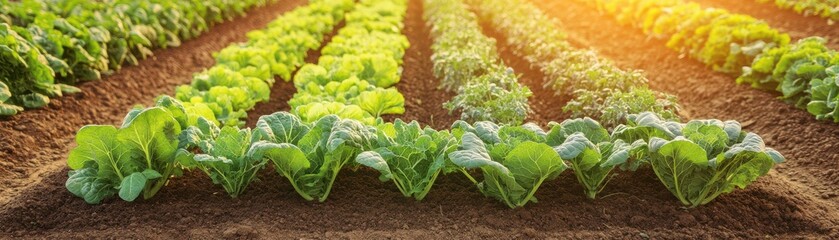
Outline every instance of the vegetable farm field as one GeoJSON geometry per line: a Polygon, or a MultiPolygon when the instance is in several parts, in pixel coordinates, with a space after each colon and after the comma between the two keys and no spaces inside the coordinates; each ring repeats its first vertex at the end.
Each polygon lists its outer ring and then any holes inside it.
{"type": "Polygon", "coordinates": [[[839,24],[839,2],[832,0],[343,0],[0,0],[0,219],[0,239],[89,238],[128,238],[485,239],[839,239],[839,24]]]}

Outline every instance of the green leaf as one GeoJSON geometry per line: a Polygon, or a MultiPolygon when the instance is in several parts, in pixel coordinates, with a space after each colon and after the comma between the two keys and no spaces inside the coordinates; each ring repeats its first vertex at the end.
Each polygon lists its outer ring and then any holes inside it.
{"type": "Polygon", "coordinates": [[[181,131],[180,126],[170,113],[162,108],[155,107],[144,110],[137,115],[129,124],[118,132],[116,136],[119,141],[131,155],[140,157],[146,164],[146,168],[159,169],[163,169],[163,166],[173,163],[178,145],[178,136],[181,131]]]}
{"type": "MultiPolygon", "coordinates": [[[[381,174],[379,178],[382,181],[387,181],[392,179],[393,175],[388,165],[384,158],[378,152],[374,151],[367,151],[363,152],[356,157],[356,161],[360,164],[374,169],[380,172],[381,174]]],[[[388,151],[390,150],[383,149],[378,151],[388,151]]]]}
{"type": "Polygon", "coordinates": [[[143,190],[146,185],[148,178],[142,172],[136,172],[131,174],[124,179],[120,185],[119,195],[121,199],[125,200],[130,202],[135,200],[140,194],[143,190]]]}
{"type": "Polygon", "coordinates": [[[615,128],[612,133],[612,138],[624,140],[626,142],[634,142],[638,140],[649,141],[650,138],[655,137],[670,140],[681,134],[683,126],[677,122],[671,122],[663,120],[656,114],[651,112],[645,112],[638,114],[632,114],[628,116],[626,125],[620,125],[615,128]]]}
{"type": "Polygon", "coordinates": [[[82,168],[86,162],[90,161],[98,163],[102,162],[113,163],[119,162],[119,156],[115,151],[118,147],[116,139],[117,130],[114,126],[94,125],[89,125],[81,128],[76,135],[77,148],[72,149],[68,157],[67,163],[70,168],[74,170],[82,168]]]}
{"type": "Polygon", "coordinates": [[[77,170],[73,170],[69,172],[69,176],[64,186],[73,194],[84,199],[88,204],[98,204],[104,199],[114,195],[117,191],[109,180],[100,178],[97,175],[97,169],[91,167],[83,168],[77,170]]]}
{"type": "MultiPolygon", "coordinates": [[[[567,168],[558,154],[549,145],[532,142],[524,142],[513,149],[507,156],[504,163],[510,170],[511,173],[519,184],[533,191],[545,180],[553,179],[560,172],[567,168]]],[[[522,199],[525,201],[528,199],[522,199]]]]}
{"type": "Polygon", "coordinates": [[[474,134],[470,132],[463,135],[460,148],[463,149],[450,153],[449,157],[454,164],[468,169],[477,168],[488,166],[495,168],[503,174],[509,174],[510,172],[504,165],[491,159],[484,143],[474,134]]]}
{"type": "MultiPolygon", "coordinates": [[[[666,141],[662,144],[660,148],[655,149],[651,163],[656,174],[664,185],[677,197],[680,199],[683,204],[695,206],[701,202],[702,195],[707,179],[711,179],[713,172],[709,167],[706,152],[701,146],[681,137],[678,137],[670,142],[666,141]]],[[[664,141],[660,139],[654,138],[656,140],[664,141]]]]}
{"type": "Polygon", "coordinates": [[[376,118],[385,114],[403,114],[405,110],[404,107],[405,101],[403,96],[396,88],[383,89],[379,88],[372,91],[363,91],[358,97],[359,101],[359,105],[361,108],[376,118]]]}
{"type": "Polygon", "coordinates": [[[276,143],[289,143],[296,144],[310,129],[296,116],[286,112],[279,112],[273,114],[260,117],[254,132],[254,137],[259,140],[267,140],[276,143]]]}
{"type": "Polygon", "coordinates": [[[152,169],[147,169],[142,172],[141,172],[145,178],[149,180],[154,179],[161,178],[162,176],[160,173],[152,169]]]}
{"type": "Polygon", "coordinates": [[[300,174],[310,168],[310,162],[305,153],[301,149],[294,145],[286,143],[257,142],[252,146],[247,155],[251,156],[258,159],[265,158],[269,159],[274,163],[277,170],[279,172],[293,181],[300,174]]]}

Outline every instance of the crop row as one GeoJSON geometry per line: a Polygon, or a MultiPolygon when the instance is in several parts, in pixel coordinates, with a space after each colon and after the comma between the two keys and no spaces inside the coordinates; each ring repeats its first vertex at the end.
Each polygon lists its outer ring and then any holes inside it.
{"type": "Polygon", "coordinates": [[[238,197],[266,163],[271,162],[278,173],[287,178],[301,197],[308,200],[325,201],[339,172],[349,163],[353,169],[362,165],[380,171],[382,181],[393,181],[404,196],[421,199],[429,192],[439,173],[464,173],[484,195],[497,199],[513,209],[537,200],[534,195],[541,184],[554,179],[570,166],[589,199],[605,188],[614,168],[630,171],[652,169],[664,186],[686,206],[694,207],[708,203],[721,194],[744,188],[785,159],[776,151],[766,147],[758,135],[742,131],[740,124],[734,121],[694,120],[686,124],[661,120],[652,112],[628,115],[628,124],[618,126],[611,132],[592,119],[584,118],[549,124],[549,132],[532,123],[521,125],[497,125],[491,122],[455,122],[450,131],[421,128],[417,122],[403,122],[366,124],[356,120],[328,115],[308,124],[292,113],[283,112],[262,116],[254,130],[227,126],[220,128],[201,117],[198,125],[181,131],[171,113],[160,106],[141,111],[125,128],[118,130],[110,126],[90,126],[83,128],[77,138],[78,147],[72,151],[68,164],[89,166],[71,172],[66,187],[92,204],[118,191],[121,198],[130,201],[140,193],[149,193],[147,179],[158,179],[155,192],[170,175],[183,170],[199,169],[207,173],[214,183],[221,185],[233,197],[238,197]],[[133,143],[150,143],[144,147],[113,144],[122,141],[133,143]],[[130,173],[119,186],[115,179],[130,173]],[[156,166],[171,168],[161,175],[156,166]],[[147,155],[146,162],[133,158],[147,155]]]}
{"type": "Polygon", "coordinates": [[[136,65],[138,61],[151,55],[153,49],[180,45],[182,39],[192,38],[208,30],[210,25],[244,14],[246,8],[265,4],[270,0],[252,0],[242,1],[220,0],[202,1],[180,0],[175,1],[159,0],[130,1],[126,0],[108,1],[64,0],[32,0],[16,1],[0,0],[0,42],[2,54],[0,76],[0,116],[14,115],[26,108],[38,108],[48,105],[50,97],[57,97],[67,93],[74,93],[80,90],[71,86],[80,82],[100,79],[102,74],[107,74],[117,70],[125,63],[136,65]]]}
{"type": "Polygon", "coordinates": [[[461,119],[468,121],[490,121],[507,124],[521,124],[531,110],[527,100],[532,94],[528,88],[518,83],[518,76],[502,62],[496,48],[495,40],[484,35],[474,13],[470,12],[460,0],[424,0],[423,5],[425,10],[424,15],[434,40],[432,47],[434,53],[431,57],[434,64],[434,75],[442,81],[440,87],[450,91],[455,90],[458,95],[443,105],[451,112],[459,110],[462,114],[461,119]]]}
{"type": "Polygon", "coordinates": [[[778,6],[784,9],[791,9],[800,14],[807,16],[816,16],[827,19],[832,26],[835,21],[839,20],[839,1],[835,0],[756,0],[759,2],[773,2],[778,6]]]}
{"type": "MultiPolygon", "coordinates": [[[[141,192],[145,198],[150,198],[164,185],[172,175],[181,175],[181,164],[176,158],[178,149],[185,149],[187,143],[199,141],[198,134],[190,134],[216,125],[236,126],[241,125],[240,119],[259,101],[266,101],[275,75],[288,81],[292,72],[303,64],[307,52],[320,46],[324,38],[354,5],[352,1],[315,0],[306,6],[297,8],[269,23],[267,28],[249,32],[247,42],[232,45],[215,54],[218,63],[209,70],[195,75],[192,84],[176,88],[176,97],[159,96],[155,107],[135,109],[128,113],[121,126],[89,125],[80,129],[75,138],[79,146],[72,150],[68,158],[68,165],[71,169],[66,186],[74,195],[84,198],[87,203],[97,203],[116,194],[127,202],[136,199],[141,192]]],[[[228,168],[242,168],[244,163],[225,161],[218,164],[228,168]]]]}
{"type": "Polygon", "coordinates": [[[781,99],[800,108],[804,108],[819,119],[839,122],[839,98],[836,93],[839,89],[839,54],[825,46],[826,41],[818,37],[805,38],[791,45],[789,35],[772,28],[764,22],[746,15],[733,14],[721,9],[706,8],[694,3],[687,3],[681,0],[599,0],[597,1],[581,1],[597,6],[602,10],[613,15],[623,24],[628,24],[643,30],[649,36],[668,40],[667,46],[711,66],[714,70],[739,76],[736,82],[750,84],[756,88],[776,91],[781,94],[781,99]]]}
{"type": "Polygon", "coordinates": [[[406,1],[361,0],[346,16],[345,26],[339,30],[337,35],[322,49],[318,64],[308,64],[302,67],[294,78],[294,82],[297,92],[289,101],[292,112],[299,116],[306,122],[313,122],[329,114],[335,114],[343,118],[355,119],[367,123],[374,123],[375,119],[385,114],[401,114],[405,112],[403,95],[393,86],[400,81],[404,53],[409,45],[408,39],[400,32],[404,27],[403,21],[407,8],[406,1]]]}
{"type": "Polygon", "coordinates": [[[489,0],[487,1],[470,1],[478,15],[504,36],[515,53],[539,68],[546,78],[544,86],[554,89],[558,95],[570,96],[571,99],[563,109],[574,117],[592,117],[610,128],[622,123],[629,114],[652,111],[667,119],[677,119],[678,104],[673,96],[651,90],[647,85],[648,80],[638,71],[627,71],[619,69],[612,63],[591,50],[582,50],[574,48],[565,39],[565,34],[558,30],[558,25],[530,2],[518,0],[489,0]]]}

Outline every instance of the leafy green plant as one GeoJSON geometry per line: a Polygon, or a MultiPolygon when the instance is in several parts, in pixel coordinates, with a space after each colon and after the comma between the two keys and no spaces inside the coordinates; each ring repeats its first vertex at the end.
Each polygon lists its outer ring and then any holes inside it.
{"type": "Polygon", "coordinates": [[[373,124],[376,118],[373,117],[357,105],[347,105],[337,102],[321,101],[323,102],[314,102],[299,106],[293,109],[292,113],[300,117],[305,122],[309,123],[314,122],[328,115],[336,115],[344,119],[351,119],[360,121],[366,124],[373,124]]]}
{"type": "Polygon", "coordinates": [[[629,115],[625,124],[620,125],[612,129],[611,138],[624,140],[626,142],[634,142],[640,140],[646,142],[655,137],[670,140],[681,134],[682,125],[678,122],[665,120],[653,112],[641,112],[643,113],[629,115]]]}
{"type": "Polygon", "coordinates": [[[493,70],[486,74],[473,79],[469,82],[459,88],[455,97],[447,102],[443,106],[451,112],[460,111],[462,120],[471,121],[489,121],[498,122],[504,124],[520,124],[531,111],[530,107],[527,100],[533,94],[528,87],[520,85],[517,81],[517,75],[516,77],[510,68],[504,69],[493,70]]]}
{"type": "Polygon", "coordinates": [[[822,79],[814,79],[810,81],[810,85],[811,101],[807,104],[807,109],[810,113],[815,115],[818,120],[829,120],[831,119],[835,122],[839,122],[839,64],[826,69],[827,76],[822,79]]]}
{"type": "Polygon", "coordinates": [[[571,113],[571,117],[578,118],[588,117],[599,119],[604,126],[613,127],[625,122],[628,115],[651,111],[664,118],[670,120],[677,120],[681,117],[678,114],[680,107],[675,96],[659,92],[643,87],[637,87],[625,92],[618,90],[606,89],[598,91],[578,91],[577,97],[570,101],[563,107],[563,111],[571,113]]]}
{"type": "Polygon", "coordinates": [[[486,196],[495,198],[503,202],[511,208],[521,207],[530,202],[538,202],[534,195],[544,181],[554,179],[567,167],[555,150],[545,143],[545,132],[533,125],[500,127],[488,122],[480,122],[474,127],[462,122],[456,122],[451,132],[456,136],[460,135],[460,144],[457,150],[448,155],[452,163],[456,166],[467,169],[480,169],[484,179],[479,182],[467,172],[463,172],[477,184],[478,189],[486,196]]]}
{"type": "Polygon", "coordinates": [[[284,112],[280,112],[270,115],[261,117],[255,130],[255,140],[261,140],[253,144],[249,154],[257,159],[264,158],[271,160],[277,172],[288,179],[300,196],[307,200],[325,201],[340,170],[360,153],[377,147],[377,136],[376,129],[365,125],[355,120],[341,119],[334,115],[328,115],[311,124],[304,123],[294,115],[284,112]]]}
{"type": "Polygon", "coordinates": [[[67,189],[76,196],[84,198],[87,203],[96,204],[118,193],[119,197],[126,201],[133,201],[142,193],[145,199],[151,198],[165,185],[170,176],[178,172],[175,159],[181,127],[175,119],[172,112],[162,107],[152,107],[127,117],[122,127],[91,125],[83,127],[76,136],[77,147],[72,150],[68,159],[68,165],[71,169],[66,185],[67,189]]]}
{"type": "Polygon", "coordinates": [[[250,129],[238,129],[234,127],[226,126],[220,129],[213,123],[201,118],[200,123],[185,130],[181,140],[186,140],[186,147],[179,149],[178,162],[186,168],[197,168],[207,174],[212,180],[214,184],[220,184],[231,197],[235,198],[242,194],[249,184],[255,179],[258,172],[267,163],[267,159],[254,157],[250,151],[252,144],[252,134],[250,129]],[[193,154],[185,149],[194,148],[200,150],[200,154],[193,154]]]}
{"type": "Polygon", "coordinates": [[[427,127],[422,129],[416,121],[406,123],[398,119],[393,123],[386,123],[378,126],[378,134],[379,148],[363,152],[356,157],[355,161],[362,165],[372,168],[380,172],[380,181],[393,181],[398,189],[406,197],[413,197],[418,201],[423,199],[430,190],[439,174],[445,167],[447,155],[457,148],[457,140],[447,131],[437,131],[427,127]]]}
{"type": "Polygon", "coordinates": [[[721,194],[732,192],[736,188],[744,188],[766,173],[775,165],[784,161],[783,156],[778,152],[765,146],[763,141],[757,134],[741,132],[739,123],[731,121],[725,122],[717,120],[695,120],[686,124],[679,135],[672,140],[667,140],[656,137],[651,138],[649,144],[650,160],[651,166],[662,183],[686,206],[694,207],[708,203],[721,194]]]}
{"type": "Polygon", "coordinates": [[[404,113],[404,97],[394,88],[381,88],[374,85],[353,75],[345,79],[337,81],[328,81],[329,77],[321,74],[327,73],[325,69],[316,65],[305,65],[295,77],[295,84],[299,90],[289,101],[289,105],[293,108],[316,102],[330,102],[341,103],[347,105],[356,105],[369,114],[375,117],[379,117],[385,114],[400,114],[404,113]]]}
{"type": "Polygon", "coordinates": [[[435,40],[432,49],[435,54],[431,56],[434,66],[434,75],[441,79],[440,87],[450,91],[455,91],[461,86],[467,84],[472,79],[488,73],[500,64],[500,57],[496,49],[496,43],[494,39],[488,37],[481,33],[476,16],[467,10],[461,1],[438,1],[423,1],[424,11],[424,16],[435,40]]]}
{"type": "Polygon", "coordinates": [[[575,174],[579,183],[583,186],[587,197],[593,199],[604,188],[610,173],[617,166],[626,164],[630,154],[630,145],[619,139],[612,141],[607,130],[597,122],[589,118],[567,120],[559,124],[554,124],[551,130],[547,135],[547,143],[552,146],[562,159],[568,161],[575,174]]]}

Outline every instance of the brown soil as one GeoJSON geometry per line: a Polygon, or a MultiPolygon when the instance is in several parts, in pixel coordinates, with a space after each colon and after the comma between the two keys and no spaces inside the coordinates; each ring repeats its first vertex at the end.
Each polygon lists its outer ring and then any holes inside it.
{"type": "MultiPolygon", "coordinates": [[[[659,42],[647,41],[640,32],[625,30],[609,18],[590,13],[590,9],[574,4],[548,7],[567,24],[566,29],[577,44],[597,47],[622,66],[648,70],[654,88],[679,95],[685,107],[693,116],[745,120],[748,128],[759,133],[788,157],[788,162],[744,190],[722,196],[707,206],[686,210],[659,182],[649,169],[618,174],[597,200],[587,200],[571,172],[565,172],[556,180],[545,183],[536,195],[540,201],[512,211],[493,199],[483,197],[468,180],[458,174],[442,176],[422,203],[403,197],[390,182],[379,182],[377,173],[366,169],[341,171],[328,201],[321,203],[303,201],[294,191],[288,182],[270,169],[264,170],[243,196],[232,200],[199,171],[174,180],[152,200],[130,203],[112,199],[100,205],[88,205],[64,189],[67,170],[59,161],[56,169],[40,175],[41,183],[25,189],[19,197],[0,208],[0,237],[77,238],[93,236],[109,238],[223,238],[405,238],[418,239],[441,238],[631,238],[681,239],[690,238],[839,238],[837,206],[834,186],[827,181],[839,177],[835,153],[829,152],[838,135],[836,125],[815,122],[810,116],[773,99],[772,95],[734,85],[731,77],[715,74],[693,61],[680,59],[659,42]]],[[[408,103],[408,114],[402,117],[442,126],[450,123],[440,105],[451,96],[432,92],[438,84],[430,73],[428,30],[422,22],[420,0],[411,0],[405,31],[412,44],[399,88],[408,100],[423,97],[422,102],[408,103]],[[412,111],[429,111],[435,118],[412,111]]],[[[528,74],[516,58],[503,54],[509,64],[521,73],[528,74]]],[[[539,81],[521,80],[538,92],[539,81]]],[[[537,115],[536,122],[559,116],[537,115]]],[[[65,149],[54,157],[61,160],[67,154],[65,149]]],[[[57,160],[42,160],[38,163],[49,163],[57,160]]]]}
{"type": "Polygon", "coordinates": [[[814,16],[806,16],[797,13],[790,9],[782,9],[775,4],[773,0],[766,3],[760,3],[754,0],[743,0],[739,1],[723,0],[689,0],[708,7],[722,8],[732,12],[751,16],[765,21],[771,26],[789,34],[794,39],[800,39],[813,36],[827,37],[829,42],[828,46],[834,49],[839,48],[839,23],[834,23],[834,25],[829,25],[827,19],[814,16]]]}
{"type": "Polygon", "coordinates": [[[58,171],[64,167],[63,161],[74,143],[75,132],[86,124],[119,124],[130,108],[138,103],[148,105],[153,104],[154,97],[164,93],[172,93],[175,86],[191,82],[191,75],[215,64],[211,53],[221,49],[233,42],[246,40],[245,33],[250,30],[261,27],[273,20],[281,13],[305,2],[304,0],[295,0],[273,4],[249,11],[247,16],[216,25],[208,32],[195,39],[184,42],[180,47],[155,51],[154,56],[141,62],[138,66],[126,66],[122,70],[99,81],[81,84],[82,93],[53,100],[47,108],[27,111],[0,122],[0,173],[3,177],[0,181],[0,205],[7,201],[21,189],[39,183],[43,177],[58,171]]]}
{"type": "Polygon", "coordinates": [[[452,99],[457,94],[438,88],[440,82],[434,77],[431,45],[433,41],[429,30],[426,26],[422,16],[422,7],[421,0],[412,0],[409,7],[409,11],[405,19],[405,26],[403,33],[408,37],[410,44],[404,57],[403,70],[401,80],[395,87],[405,96],[405,113],[401,115],[394,115],[385,117],[386,121],[398,118],[405,120],[414,120],[437,129],[448,129],[455,120],[459,119],[460,113],[456,112],[451,114],[443,107],[444,103],[452,99]]]}

